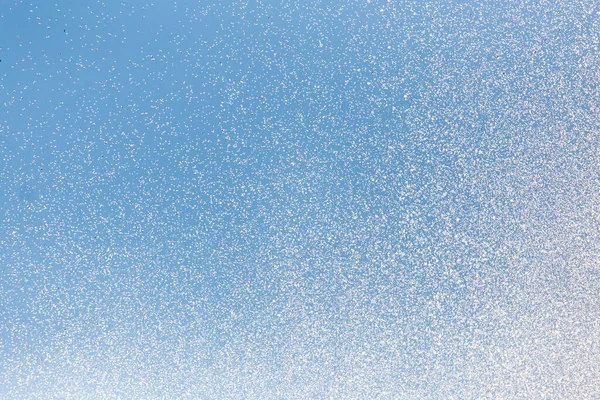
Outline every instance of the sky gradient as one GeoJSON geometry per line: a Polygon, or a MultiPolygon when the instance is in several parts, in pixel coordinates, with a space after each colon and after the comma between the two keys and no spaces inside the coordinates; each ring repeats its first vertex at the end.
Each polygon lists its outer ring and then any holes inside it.
{"type": "Polygon", "coordinates": [[[15,399],[113,398],[264,399],[361,399],[600,398],[600,51],[600,8],[592,1],[504,1],[196,2],[0,1],[0,397],[15,399]]]}

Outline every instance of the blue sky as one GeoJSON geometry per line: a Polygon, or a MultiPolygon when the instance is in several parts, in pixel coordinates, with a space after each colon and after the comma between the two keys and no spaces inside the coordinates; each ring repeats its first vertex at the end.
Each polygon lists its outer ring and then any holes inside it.
{"type": "Polygon", "coordinates": [[[587,398],[599,396],[600,320],[598,253],[598,144],[599,13],[594,3],[361,1],[357,2],[147,2],[0,1],[0,310],[0,394],[12,398],[400,398],[587,398]]]}

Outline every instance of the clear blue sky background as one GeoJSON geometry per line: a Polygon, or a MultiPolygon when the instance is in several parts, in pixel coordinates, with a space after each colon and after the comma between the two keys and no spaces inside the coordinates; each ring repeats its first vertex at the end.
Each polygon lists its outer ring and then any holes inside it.
{"type": "Polygon", "coordinates": [[[0,1],[0,398],[111,398],[278,399],[299,398],[592,398],[600,396],[599,153],[600,10],[594,2],[448,2],[396,1],[317,2],[79,1],[0,1]]]}

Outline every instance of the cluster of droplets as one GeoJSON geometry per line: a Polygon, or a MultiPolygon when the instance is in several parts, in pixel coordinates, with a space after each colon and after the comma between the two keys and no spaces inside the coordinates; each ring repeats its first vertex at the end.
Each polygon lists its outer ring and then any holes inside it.
{"type": "Polygon", "coordinates": [[[524,2],[486,3],[401,1],[331,2],[161,2],[142,4],[99,2],[86,4],[19,1],[0,8],[0,22],[5,38],[0,45],[0,348],[0,398],[547,398],[588,398],[600,395],[600,278],[598,266],[598,131],[600,9],[592,2],[524,2]]]}

